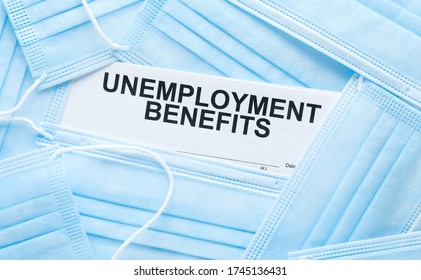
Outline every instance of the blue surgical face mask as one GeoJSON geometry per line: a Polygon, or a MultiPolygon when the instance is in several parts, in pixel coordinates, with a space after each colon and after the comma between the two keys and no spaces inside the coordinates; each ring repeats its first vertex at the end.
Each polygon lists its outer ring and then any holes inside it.
{"type": "Polygon", "coordinates": [[[344,260],[410,260],[421,260],[421,232],[417,232],[413,233],[397,235],[373,239],[328,246],[312,249],[288,253],[290,259],[302,259],[325,260],[339,259],[344,260]]]}
{"type": "Polygon", "coordinates": [[[326,121],[304,158],[286,184],[275,205],[266,217],[244,257],[249,259],[262,258],[286,258],[288,252],[309,248],[394,235],[408,231],[420,215],[421,190],[418,185],[421,180],[421,112],[369,81],[355,78],[346,89],[343,96],[326,121]]]}
{"type": "Polygon", "coordinates": [[[243,79],[333,90],[341,90],[352,75],[350,70],[324,55],[245,11],[236,7],[225,0],[202,1],[188,0],[152,0],[145,3],[132,26],[119,43],[130,46],[129,51],[117,51],[116,55],[123,61],[154,66],[243,79]]]}
{"type": "Polygon", "coordinates": [[[418,12],[421,12],[420,8],[421,8],[419,1],[402,1],[408,3],[413,2],[413,8],[410,3],[408,6],[402,5],[404,3],[396,3],[401,0],[378,1],[372,0],[359,0],[359,2],[379,15],[383,17],[391,20],[405,29],[409,30],[419,36],[421,36],[421,19],[420,17],[421,13],[417,14],[417,10],[416,6],[418,6],[418,12]]]}
{"type": "Polygon", "coordinates": [[[17,40],[2,4],[0,4],[0,82],[0,112],[14,106],[18,97],[20,89],[25,78],[26,67],[26,63],[18,44],[17,40]]]}
{"type": "Polygon", "coordinates": [[[419,1],[411,0],[393,0],[394,3],[399,6],[405,9],[410,11],[414,14],[418,16],[421,16],[421,4],[419,1]]]}
{"type": "Polygon", "coordinates": [[[32,75],[35,80],[41,79],[40,88],[50,87],[95,70],[117,60],[112,54],[114,49],[99,34],[105,34],[109,40],[115,41],[129,25],[142,4],[142,0],[128,0],[116,1],[112,0],[90,1],[85,10],[82,0],[50,0],[42,1],[20,0],[3,0],[4,4],[28,63],[32,75]],[[101,31],[96,30],[96,21],[93,17],[97,18],[101,31]],[[92,12],[91,22],[87,10],[92,12]]]}
{"type": "Polygon", "coordinates": [[[27,90],[34,82],[30,74],[24,57],[2,4],[0,4],[0,66],[0,106],[0,158],[5,158],[33,150],[37,148],[36,141],[37,136],[40,131],[31,129],[30,125],[36,127],[40,121],[45,119],[49,107],[53,96],[53,91],[44,91],[28,97],[28,104],[24,104],[18,112],[13,112],[5,114],[1,113],[15,106],[19,101],[27,90]]]}
{"type": "Polygon", "coordinates": [[[233,4],[249,12],[278,29],[288,33],[360,74],[387,89],[392,93],[420,108],[421,104],[421,38],[420,1],[385,1],[363,0],[338,0],[333,2],[329,0],[305,1],[283,0],[228,0],[233,4]]]}
{"type": "MultiPolygon", "coordinates": [[[[170,167],[175,179],[174,193],[165,212],[121,254],[121,258],[128,259],[239,259],[251,239],[257,227],[282,187],[285,178],[277,175],[252,171],[242,168],[162,151],[156,151],[170,167]]],[[[151,218],[166,196],[168,186],[166,174],[156,162],[139,154],[122,151],[86,151],[82,153],[67,153],[60,155],[66,167],[66,181],[72,188],[82,220],[96,257],[100,259],[109,259],[124,240],[151,218]]],[[[83,145],[111,144],[110,140],[55,126],[47,125],[45,129],[54,135],[55,143],[63,147],[71,147],[83,145]]],[[[47,145],[52,144],[42,140],[47,145]]]]}
{"type": "Polygon", "coordinates": [[[413,215],[410,216],[405,225],[403,229],[402,228],[402,233],[407,233],[412,232],[421,231],[421,200],[420,202],[417,206],[413,212],[413,215]]]}
{"type": "Polygon", "coordinates": [[[63,173],[63,166],[60,158],[53,161],[48,159],[58,148],[50,147],[17,156],[0,162],[0,259],[89,259],[93,258],[86,234],[81,225],[78,211],[75,206],[70,189],[65,183],[63,173]]]}

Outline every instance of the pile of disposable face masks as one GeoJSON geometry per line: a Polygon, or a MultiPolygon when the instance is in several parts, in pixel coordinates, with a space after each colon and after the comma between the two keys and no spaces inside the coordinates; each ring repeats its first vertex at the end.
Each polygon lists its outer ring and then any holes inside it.
{"type": "MultiPolygon", "coordinates": [[[[421,2],[416,0],[336,0],[299,1],[289,0],[121,0],[1,0],[0,14],[0,259],[385,259],[421,259],[421,2]],[[115,62],[135,64],[252,81],[341,92],[341,96],[290,177],[210,159],[205,159],[129,141],[122,136],[117,139],[85,130],[61,125],[65,107],[74,82],[115,62]]],[[[120,107],[111,112],[117,120],[107,126],[121,126],[125,120],[118,119],[120,107]]],[[[102,104],[98,103],[88,105],[93,114],[102,104]]]]}

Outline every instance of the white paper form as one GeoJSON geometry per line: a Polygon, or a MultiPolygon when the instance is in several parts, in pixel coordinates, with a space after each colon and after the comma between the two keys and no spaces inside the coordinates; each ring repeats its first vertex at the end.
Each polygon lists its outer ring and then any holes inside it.
{"type": "Polygon", "coordinates": [[[84,131],[97,133],[107,136],[146,145],[230,162],[261,170],[276,172],[287,176],[291,174],[340,95],[336,92],[245,81],[122,63],[116,63],[75,81],[72,85],[61,123],[64,126],[84,131]]]}

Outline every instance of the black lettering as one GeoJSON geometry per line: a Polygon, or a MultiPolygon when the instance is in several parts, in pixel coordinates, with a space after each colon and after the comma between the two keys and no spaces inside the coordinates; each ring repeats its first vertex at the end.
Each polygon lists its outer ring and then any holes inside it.
{"type": "Polygon", "coordinates": [[[166,86],[166,85],[165,81],[160,81],[158,82],[157,97],[156,97],[159,101],[161,98],[161,94],[163,98],[163,100],[168,101],[168,100],[171,96],[171,101],[174,102],[175,100],[176,91],[177,83],[170,83],[170,84],[167,91],[166,86]]]}
{"type": "Polygon", "coordinates": [[[254,120],[255,118],[256,117],[244,116],[240,116],[240,119],[244,119],[244,122],[243,135],[247,135],[248,133],[249,122],[250,120],[254,120]]]}
{"type": "Polygon", "coordinates": [[[131,83],[129,78],[127,75],[123,75],[122,86],[121,90],[121,94],[125,94],[126,92],[126,88],[127,86],[132,96],[136,96],[136,93],[138,81],[138,77],[134,77],[134,81],[133,84],[131,83]]]}
{"type": "Polygon", "coordinates": [[[215,114],[215,112],[210,110],[206,110],[204,109],[201,111],[199,125],[200,128],[211,129],[212,131],[213,127],[209,125],[205,125],[204,122],[206,121],[210,121],[211,123],[214,119],[210,117],[207,117],[206,114],[213,115],[215,114]]]}
{"type": "Polygon", "coordinates": [[[270,117],[274,117],[283,119],[284,117],[284,115],[281,115],[274,112],[277,110],[284,110],[284,107],[282,106],[278,106],[277,103],[286,103],[286,100],[282,99],[279,99],[273,98],[271,102],[270,114],[269,115],[270,117]]]}
{"type": "Polygon", "coordinates": [[[247,98],[248,94],[243,94],[241,98],[238,98],[238,96],[236,92],[232,92],[234,99],[236,103],[236,109],[234,109],[238,112],[240,111],[241,103],[247,98]]]}
{"type": "Polygon", "coordinates": [[[150,83],[155,84],[156,82],[156,80],[144,78],[142,78],[141,83],[140,93],[139,96],[141,97],[150,98],[154,98],[154,96],[149,94],[145,94],[144,91],[147,90],[154,90],[154,88],[155,87],[146,85],[146,83],[150,83]]]}
{"type": "Polygon", "coordinates": [[[197,114],[198,109],[196,108],[193,109],[193,114],[190,114],[189,109],[188,107],[184,107],[182,108],[180,124],[183,126],[187,117],[189,124],[190,122],[190,126],[194,127],[196,126],[197,114]]]}
{"type": "Polygon", "coordinates": [[[172,124],[176,124],[179,123],[175,120],[173,120],[169,119],[169,116],[177,116],[178,114],[177,112],[171,111],[169,110],[172,109],[179,109],[180,106],[179,105],[167,104],[165,106],[164,113],[163,122],[172,123],[172,124]]]}
{"type": "Polygon", "coordinates": [[[184,97],[190,97],[192,96],[194,92],[194,88],[192,86],[184,84],[180,84],[179,92],[178,103],[182,103],[183,96],[184,97]]]}
{"type": "Polygon", "coordinates": [[[262,97],[260,103],[258,104],[257,100],[257,96],[253,95],[250,95],[250,101],[248,111],[249,114],[252,114],[259,115],[261,111],[263,111],[262,114],[263,115],[265,116],[267,112],[268,102],[268,97],[262,97]],[[254,113],[252,113],[253,111],[254,109],[254,113]]]}
{"type": "Polygon", "coordinates": [[[298,121],[302,121],[303,114],[304,104],[303,102],[300,102],[300,107],[299,111],[298,111],[294,101],[289,101],[289,104],[287,112],[287,118],[288,120],[291,119],[291,114],[293,110],[295,116],[297,120],[298,121]]]}
{"type": "Polygon", "coordinates": [[[161,113],[160,112],[161,108],[161,104],[157,102],[152,101],[148,101],[146,105],[145,115],[145,119],[148,120],[158,121],[161,117],[161,113]],[[152,113],[156,114],[153,116],[151,116],[152,113]],[[154,109],[153,107],[154,105],[154,109]]]}
{"type": "Polygon", "coordinates": [[[322,107],[321,105],[308,103],[306,106],[311,108],[310,119],[310,123],[313,123],[314,121],[316,109],[321,109],[322,107]]]}
{"type": "Polygon", "coordinates": [[[103,89],[107,92],[116,92],[116,90],[117,90],[120,77],[120,75],[118,74],[115,75],[114,85],[113,88],[110,89],[108,86],[109,73],[107,72],[105,72],[104,76],[103,85],[103,89]]]}
{"type": "Polygon", "coordinates": [[[223,90],[217,90],[215,91],[214,91],[211,97],[211,103],[214,108],[219,109],[219,110],[224,109],[228,106],[229,102],[229,96],[227,92],[223,90]],[[223,105],[218,105],[216,101],[217,97],[217,95],[220,95],[221,93],[224,97],[224,102],[221,104],[223,105]]]}
{"type": "Polygon", "coordinates": [[[256,136],[263,138],[268,137],[270,133],[270,131],[268,127],[270,125],[270,121],[269,120],[264,118],[261,118],[256,121],[256,126],[260,129],[264,131],[262,132],[256,129],[255,132],[256,136]]]}
{"type": "Polygon", "coordinates": [[[231,132],[234,133],[236,133],[238,120],[238,115],[234,114],[233,117],[233,124],[231,132]]]}
{"type": "Polygon", "coordinates": [[[202,88],[200,87],[198,87],[196,96],[195,105],[198,106],[207,107],[210,105],[206,103],[204,103],[200,101],[201,97],[202,88]]]}
{"type": "Polygon", "coordinates": [[[221,127],[222,124],[229,124],[229,121],[228,120],[224,120],[223,118],[224,116],[229,117],[231,117],[231,114],[229,113],[219,112],[217,118],[216,130],[219,131],[221,127]]]}

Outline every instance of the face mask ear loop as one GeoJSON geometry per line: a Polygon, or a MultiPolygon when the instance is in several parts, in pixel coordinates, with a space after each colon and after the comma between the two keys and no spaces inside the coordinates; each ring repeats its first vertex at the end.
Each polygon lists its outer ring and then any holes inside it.
{"type": "Polygon", "coordinates": [[[34,130],[41,135],[48,139],[52,140],[53,138],[53,136],[35,125],[33,121],[28,118],[22,117],[0,117],[0,121],[8,122],[21,122],[27,124],[34,130]]]}
{"type": "Polygon", "coordinates": [[[50,156],[49,160],[52,161],[59,155],[63,153],[75,151],[102,150],[124,149],[129,150],[133,150],[144,153],[156,160],[161,166],[165,171],[167,175],[169,183],[167,194],[164,201],[159,209],[150,220],[141,227],[128,238],[127,238],[114,254],[111,259],[116,260],[124,249],[140,234],[150,227],[151,224],[156,221],[166,208],[169,202],[172,197],[174,189],[174,177],[172,172],[168,166],[161,157],[154,153],[146,149],[141,148],[136,146],[118,145],[90,145],[88,146],[78,146],[74,147],[62,148],[58,150],[50,156]]]}
{"type": "Polygon", "coordinates": [[[6,111],[0,111],[0,115],[8,115],[13,113],[19,110],[24,104],[29,95],[38,88],[41,83],[47,78],[48,74],[44,73],[32,84],[32,86],[28,88],[25,92],[22,97],[16,105],[10,109],[6,111]]]}
{"type": "Polygon", "coordinates": [[[89,17],[89,18],[93,25],[96,31],[109,46],[113,49],[126,51],[129,50],[129,46],[125,46],[117,44],[111,41],[105,34],[102,30],[97,21],[87,2],[87,0],[81,0],[84,7],[89,17]]]}

